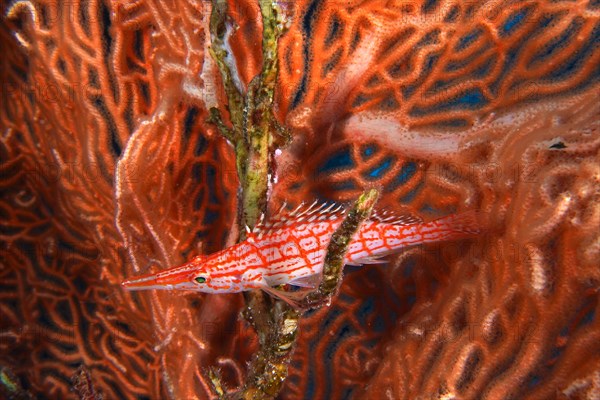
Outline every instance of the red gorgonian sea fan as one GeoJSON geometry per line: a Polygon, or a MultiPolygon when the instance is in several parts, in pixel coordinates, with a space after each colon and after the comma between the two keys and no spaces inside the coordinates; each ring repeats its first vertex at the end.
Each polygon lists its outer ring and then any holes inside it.
{"type": "MultiPolygon", "coordinates": [[[[600,392],[599,264],[600,256],[600,104],[600,4],[595,1],[423,1],[310,1],[283,2],[290,28],[280,40],[276,115],[294,139],[278,156],[270,205],[320,198],[348,201],[373,184],[383,189],[379,207],[416,213],[427,219],[467,209],[480,209],[489,231],[475,240],[411,249],[384,265],[348,271],[334,304],[303,318],[288,380],[280,398],[489,398],[595,398],[600,392]]],[[[203,369],[218,365],[230,387],[240,385],[256,343],[251,329],[237,318],[243,304],[240,296],[122,292],[117,283],[139,272],[173,266],[197,253],[217,251],[230,241],[238,186],[233,150],[207,121],[209,108],[217,106],[226,115],[226,98],[218,70],[208,51],[210,2],[3,2],[0,132],[1,247],[0,362],[17,376],[26,391],[50,398],[77,398],[73,378],[84,365],[96,390],[107,398],[209,398],[210,392],[203,369]]],[[[226,41],[238,86],[243,92],[261,67],[261,19],[257,3],[229,1],[226,41]]]]}

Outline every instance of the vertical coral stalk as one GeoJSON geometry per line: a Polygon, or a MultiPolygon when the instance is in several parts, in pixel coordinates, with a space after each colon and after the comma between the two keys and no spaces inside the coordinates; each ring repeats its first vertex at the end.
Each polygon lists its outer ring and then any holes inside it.
{"type": "MultiPolygon", "coordinates": [[[[227,107],[231,127],[227,126],[217,108],[210,109],[210,119],[218,128],[221,134],[231,142],[235,148],[237,168],[241,189],[240,193],[238,218],[239,232],[244,235],[244,226],[255,226],[261,213],[266,211],[270,153],[273,136],[280,134],[282,130],[275,120],[272,109],[275,84],[277,79],[277,40],[283,32],[283,25],[279,20],[279,12],[275,3],[271,1],[260,1],[263,24],[263,38],[262,45],[263,61],[262,72],[251,81],[246,94],[242,94],[235,85],[232,73],[225,61],[227,54],[225,47],[227,3],[222,1],[214,0],[211,14],[210,27],[212,45],[210,51],[220,71],[228,102],[227,107]]],[[[282,327],[278,322],[285,321],[281,312],[277,313],[268,307],[269,300],[259,291],[244,294],[247,304],[246,317],[258,334],[261,349],[270,349],[269,344],[276,343],[280,329],[272,330],[271,326],[282,327]]],[[[251,371],[261,371],[257,373],[251,372],[247,382],[273,381],[269,378],[255,378],[264,375],[266,364],[261,361],[266,359],[260,356],[255,357],[251,371]]],[[[217,393],[222,393],[217,376],[212,374],[211,379],[215,384],[217,393]]],[[[297,320],[295,310],[286,309],[293,319],[297,320]]],[[[279,308],[287,308],[280,303],[279,308]]],[[[280,383],[275,391],[279,392],[280,383]]],[[[291,336],[295,336],[294,328],[291,336]]]]}
{"type": "MultiPolygon", "coordinates": [[[[259,1],[263,24],[262,43],[263,64],[261,73],[253,78],[244,96],[235,85],[232,73],[225,61],[227,54],[225,47],[227,3],[214,0],[210,24],[212,43],[210,51],[219,68],[228,101],[228,109],[231,129],[223,120],[217,107],[210,110],[210,121],[216,125],[223,136],[233,143],[235,149],[238,174],[241,187],[239,202],[239,230],[243,236],[245,226],[254,226],[266,208],[270,161],[272,157],[273,143],[286,139],[286,132],[277,122],[273,113],[273,102],[278,70],[277,55],[277,43],[284,26],[279,18],[279,10],[273,1],[259,1]]],[[[259,399],[275,397],[279,392],[287,375],[289,360],[295,341],[301,312],[280,301],[267,298],[260,290],[244,294],[247,305],[244,315],[257,332],[260,348],[253,360],[244,386],[229,397],[239,399],[259,399]]],[[[373,190],[361,196],[331,240],[325,262],[323,282],[315,292],[309,294],[301,306],[308,308],[325,304],[336,291],[340,284],[344,257],[351,239],[361,224],[368,216],[377,198],[378,192],[373,190]]],[[[209,377],[218,396],[225,397],[225,392],[215,371],[209,371],[209,377]]]]}
{"type": "Polygon", "coordinates": [[[278,126],[273,114],[273,99],[278,70],[277,53],[278,40],[283,32],[283,25],[279,20],[279,11],[274,2],[270,1],[260,1],[263,26],[262,43],[262,53],[263,57],[262,72],[251,81],[248,90],[244,112],[244,127],[249,146],[247,178],[244,189],[249,194],[244,197],[243,206],[245,219],[250,225],[254,225],[260,215],[266,208],[266,198],[268,182],[268,170],[269,161],[272,155],[269,151],[273,138],[278,134],[278,126]]]}
{"type": "Polygon", "coordinates": [[[274,139],[282,135],[283,130],[276,121],[273,112],[273,99],[278,70],[277,55],[277,42],[284,30],[284,26],[280,20],[280,13],[274,1],[260,1],[260,7],[262,15],[263,29],[262,51],[263,61],[261,73],[253,78],[245,94],[240,93],[234,82],[232,72],[225,61],[228,54],[225,46],[227,6],[226,2],[214,0],[210,24],[212,46],[210,52],[220,71],[228,102],[227,107],[232,128],[228,127],[222,118],[218,109],[213,107],[210,111],[210,121],[216,124],[221,134],[234,144],[236,154],[238,175],[240,179],[241,191],[240,203],[242,214],[238,222],[241,229],[247,226],[254,226],[265,209],[268,184],[269,162],[272,155],[270,149],[274,139]]]}

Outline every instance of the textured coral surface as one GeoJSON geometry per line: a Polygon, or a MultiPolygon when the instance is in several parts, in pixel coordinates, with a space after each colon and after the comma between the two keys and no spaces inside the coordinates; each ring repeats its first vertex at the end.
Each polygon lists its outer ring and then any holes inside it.
{"type": "MultiPolygon", "coordinates": [[[[289,377],[280,398],[499,399],[598,398],[600,391],[600,129],[600,4],[596,1],[310,1],[281,2],[291,26],[280,41],[276,115],[291,130],[293,141],[276,159],[271,205],[319,198],[351,201],[366,187],[382,188],[379,208],[411,212],[428,219],[469,209],[478,209],[486,232],[472,240],[412,248],[382,265],[347,269],[341,292],[332,305],[304,317],[289,377]]],[[[217,105],[226,116],[225,95],[216,66],[208,53],[210,1],[147,1],[64,2],[34,1],[1,2],[4,20],[0,30],[0,106],[0,367],[9,367],[28,391],[42,398],[75,398],[82,365],[103,398],[210,398],[205,369],[217,365],[230,388],[242,383],[256,341],[251,329],[239,318],[242,296],[121,291],[119,283],[126,277],[175,265],[196,254],[213,252],[232,242],[238,181],[233,150],[207,121],[208,109],[217,105]]],[[[261,66],[261,23],[258,6],[250,1],[230,1],[227,38],[238,87],[244,91],[261,66]]]]}

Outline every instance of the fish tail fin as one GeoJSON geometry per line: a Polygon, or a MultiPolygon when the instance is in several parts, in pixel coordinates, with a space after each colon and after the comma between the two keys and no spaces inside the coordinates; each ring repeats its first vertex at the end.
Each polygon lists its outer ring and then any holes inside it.
{"type": "Polygon", "coordinates": [[[466,237],[476,235],[480,233],[484,230],[481,224],[478,212],[474,210],[470,210],[462,213],[450,215],[439,219],[434,222],[438,225],[443,226],[453,232],[458,237],[466,237]]]}

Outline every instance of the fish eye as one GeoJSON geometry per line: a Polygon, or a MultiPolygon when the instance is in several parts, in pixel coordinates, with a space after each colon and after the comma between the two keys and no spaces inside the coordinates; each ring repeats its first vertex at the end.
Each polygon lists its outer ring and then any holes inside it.
{"type": "Polygon", "coordinates": [[[198,276],[200,277],[196,277],[195,280],[197,283],[202,284],[206,282],[206,278],[203,276],[198,276]]]}

